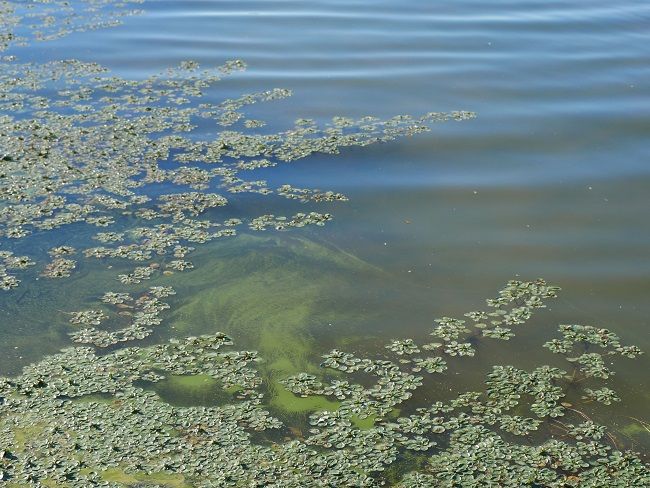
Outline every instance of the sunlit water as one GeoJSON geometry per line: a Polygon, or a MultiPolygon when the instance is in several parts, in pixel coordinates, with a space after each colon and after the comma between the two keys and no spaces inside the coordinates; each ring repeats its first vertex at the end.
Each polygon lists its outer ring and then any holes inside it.
{"type": "MultiPolygon", "coordinates": [[[[377,351],[389,337],[425,338],[436,316],[456,316],[477,308],[508,279],[541,277],[564,288],[560,296],[507,346],[486,346],[466,368],[465,379],[446,378],[445,382],[474,386],[491,364],[514,362],[529,366],[548,356],[540,347],[560,323],[581,323],[615,329],[623,339],[649,352],[650,282],[650,172],[648,135],[650,128],[650,5],[644,1],[495,2],[343,1],[151,1],[145,2],[145,15],[125,19],[122,27],[79,34],[18,50],[23,59],[75,58],[102,63],[123,77],[144,77],[190,58],[208,66],[234,58],[245,59],[250,70],[226,79],[215,88],[215,99],[276,87],[293,89],[292,99],[250,107],[251,116],[269,121],[269,130],[287,127],[299,116],[324,121],[336,115],[389,117],[395,114],[464,109],[478,112],[476,120],[436,125],[431,133],[388,144],[344,151],[340,156],[316,156],[257,174],[272,184],[288,183],[344,192],[352,201],[325,206],[336,218],[324,228],[236,239],[203,247],[195,261],[198,270],[175,279],[174,311],[149,342],[175,335],[225,330],[240,343],[282,357],[282,339],[291,337],[301,348],[289,367],[278,359],[278,374],[318,361],[318,355],[345,342],[354,351],[377,351]],[[278,342],[263,342],[267,328],[278,342]]],[[[65,315],[55,313],[92,303],[110,280],[103,264],[83,263],[79,275],[58,284],[34,282],[2,297],[0,364],[4,373],[17,373],[22,366],[69,344],[65,315]]],[[[621,393],[623,407],[602,412],[621,428],[630,423],[629,416],[647,418],[647,359],[646,355],[633,363],[619,362],[613,387],[621,393]]],[[[231,199],[238,211],[252,215],[302,209],[299,203],[275,202],[275,209],[253,197],[241,196],[231,199]]],[[[80,238],[75,230],[31,241],[36,253],[80,238]]],[[[647,433],[629,433],[638,445],[649,445],[647,433]]]]}

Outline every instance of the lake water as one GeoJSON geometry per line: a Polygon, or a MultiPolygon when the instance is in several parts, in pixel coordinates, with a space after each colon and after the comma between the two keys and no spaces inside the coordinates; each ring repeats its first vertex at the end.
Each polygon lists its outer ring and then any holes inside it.
{"type": "MultiPolygon", "coordinates": [[[[563,290],[508,346],[486,345],[472,362],[465,362],[459,379],[447,377],[443,382],[459,389],[477,385],[491,364],[541,365],[550,354],[539,346],[554,335],[557,324],[583,324],[612,329],[626,342],[650,352],[650,143],[650,3],[638,0],[449,2],[333,0],[193,1],[150,0],[141,5],[143,14],[125,18],[122,26],[73,34],[51,41],[11,49],[22,60],[38,61],[67,58],[100,63],[119,76],[140,80],[191,58],[208,67],[239,57],[249,68],[226,78],[208,91],[208,98],[217,100],[277,87],[293,90],[292,98],[247,107],[249,117],[266,120],[268,131],[284,130],[300,117],[326,122],[335,116],[359,117],[464,110],[476,112],[475,119],[434,124],[430,132],[366,147],[344,148],[339,155],[317,154],[283,166],[257,170],[255,178],[268,180],[269,188],[287,184],[345,193],[349,201],[318,205],[334,216],[326,226],[280,232],[251,233],[197,247],[194,271],[169,277],[177,292],[162,325],[143,345],[177,336],[225,331],[240,345],[257,349],[274,359],[274,378],[305,368],[333,347],[372,354],[394,337],[426,340],[436,317],[455,316],[478,308],[510,279],[532,280],[541,277],[563,290]]],[[[132,263],[99,263],[81,260],[78,274],[55,283],[36,279],[0,296],[0,373],[17,375],[22,367],[71,344],[67,319],[61,312],[88,308],[114,279],[117,270],[133,268],[132,263]]],[[[648,356],[616,362],[617,375],[606,383],[623,399],[615,407],[594,409],[593,415],[624,432],[627,444],[646,453],[650,443],[647,430],[630,428],[633,417],[648,421],[648,356]]],[[[290,214],[313,206],[243,193],[229,196],[234,215],[290,214]]],[[[24,248],[38,256],[54,245],[83,246],[92,232],[77,229],[32,235],[24,248]]]]}

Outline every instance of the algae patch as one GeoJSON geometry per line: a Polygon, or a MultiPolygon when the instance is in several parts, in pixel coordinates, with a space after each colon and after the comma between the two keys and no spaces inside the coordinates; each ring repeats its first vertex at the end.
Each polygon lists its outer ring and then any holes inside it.
{"type": "Polygon", "coordinates": [[[375,280],[384,276],[382,271],[350,255],[343,254],[324,245],[298,238],[261,238],[250,236],[240,236],[236,244],[223,244],[211,250],[208,261],[197,268],[190,277],[176,279],[175,287],[183,289],[190,298],[171,313],[170,323],[174,331],[185,334],[210,333],[216,330],[223,330],[240,338],[241,343],[258,351],[264,359],[260,366],[270,390],[272,406],[290,413],[299,413],[332,407],[331,403],[325,400],[303,399],[291,395],[278,385],[278,380],[301,371],[318,371],[318,356],[310,325],[332,321],[332,313],[339,313],[338,322],[349,324],[347,332],[353,333],[354,324],[361,319],[368,320],[372,315],[366,312],[363,317],[353,309],[346,310],[336,303],[336,297],[364,280],[375,280]]]}

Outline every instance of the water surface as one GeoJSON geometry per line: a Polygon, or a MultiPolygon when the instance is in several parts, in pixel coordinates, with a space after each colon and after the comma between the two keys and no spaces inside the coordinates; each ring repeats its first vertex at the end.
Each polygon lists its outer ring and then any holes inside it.
{"type": "MultiPolygon", "coordinates": [[[[127,18],[121,27],[78,34],[16,50],[21,59],[75,58],[102,63],[121,76],[143,78],[189,58],[211,66],[233,58],[245,59],[250,69],[224,80],[208,96],[218,99],[279,86],[293,90],[291,99],[250,107],[249,115],[269,121],[268,131],[287,127],[300,116],[325,121],[336,115],[389,117],[396,114],[467,109],[479,114],[475,120],[437,124],[430,133],[381,145],[344,150],[340,156],[319,155],[257,174],[276,186],[284,183],[344,192],[351,201],[326,206],[335,215],[332,224],[291,235],[253,237],[204,247],[194,261],[207,271],[176,279],[175,311],[158,337],[226,330],[244,344],[266,349],[277,361],[276,375],[308,367],[343,336],[355,350],[377,351],[389,337],[426,338],[435,317],[475,310],[509,278],[543,278],[564,288],[561,296],[515,343],[516,354],[489,347],[468,371],[476,374],[466,384],[477,382],[494,358],[532,363],[557,323],[581,323],[614,329],[627,341],[649,352],[650,282],[650,173],[648,136],[650,122],[650,5],[643,1],[488,2],[350,1],[148,1],[144,3],[144,15],[127,18]],[[292,337],[303,348],[292,356],[266,336],[292,337]],[[283,351],[290,355],[290,364],[281,362],[283,351]]],[[[69,344],[65,319],[53,312],[89,304],[110,279],[100,264],[83,264],[81,275],[59,286],[38,282],[1,297],[1,370],[14,374],[24,365],[69,344]]],[[[625,404],[615,414],[612,422],[625,426],[631,416],[647,418],[647,358],[619,365],[619,376],[613,382],[625,404]]],[[[232,201],[239,213],[260,215],[260,200],[243,194],[232,201]]],[[[80,238],[63,230],[52,242],[32,241],[36,252],[80,238]]],[[[300,209],[299,203],[275,202],[271,213],[300,209]]],[[[648,447],[648,435],[636,432],[634,442],[648,447]]]]}

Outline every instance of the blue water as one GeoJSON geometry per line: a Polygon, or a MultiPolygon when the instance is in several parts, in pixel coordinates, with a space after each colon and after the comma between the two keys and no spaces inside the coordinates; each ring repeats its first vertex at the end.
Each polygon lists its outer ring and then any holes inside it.
{"type": "MultiPolygon", "coordinates": [[[[565,182],[587,183],[649,174],[646,140],[649,105],[650,5],[641,1],[606,2],[602,1],[542,2],[459,2],[239,1],[147,1],[145,15],[127,19],[124,27],[74,35],[48,45],[44,49],[102,63],[127,76],[144,76],[191,57],[208,66],[236,56],[247,61],[250,71],[232,80],[234,91],[282,86],[294,90],[293,102],[281,106],[287,122],[302,116],[324,119],[339,114],[388,116],[397,113],[461,109],[475,110],[480,117],[470,124],[448,125],[410,146],[404,160],[384,168],[380,175],[369,175],[365,164],[350,182],[365,185],[552,185],[565,182]]],[[[220,86],[220,93],[228,92],[228,83],[220,86]]]]}

